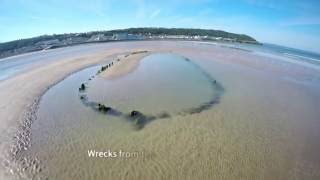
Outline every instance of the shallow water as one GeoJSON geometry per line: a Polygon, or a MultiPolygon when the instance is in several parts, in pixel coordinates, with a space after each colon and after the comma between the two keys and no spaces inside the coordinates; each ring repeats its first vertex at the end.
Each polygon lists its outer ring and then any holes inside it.
{"type": "MultiPolygon", "coordinates": [[[[89,76],[98,70],[100,66],[90,68],[70,76],[46,92],[41,101],[38,117],[32,125],[31,147],[20,154],[21,158],[27,157],[39,159],[41,168],[29,168],[31,177],[49,177],[49,179],[187,179],[320,179],[320,117],[319,73],[297,63],[292,64],[281,59],[263,58],[259,56],[245,56],[250,64],[241,64],[241,58],[250,53],[200,43],[190,42],[146,41],[140,42],[107,43],[98,45],[75,46],[77,47],[56,49],[62,53],[44,52],[17,57],[19,62],[13,66],[1,60],[0,66],[7,67],[0,72],[0,79],[5,79],[24,69],[19,67],[30,67],[35,64],[43,65],[49,62],[69,57],[82,56],[90,52],[100,52],[120,48],[125,52],[140,49],[161,49],[175,52],[189,58],[224,86],[225,91],[220,101],[214,107],[198,113],[173,116],[153,121],[140,130],[135,129],[132,123],[122,116],[109,116],[95,111],[89,106],[85,106],[79,99],[79,84],[87,81],[89,76]],[[104,151],[120,151],[137,152],[137,158],[89,158],[87,153],[89,149],[104,151]],[[260,68],[254,65],[256,61],[265,65],[273,65],[272,67],[260,68]],[[234,56],[230,62],[229,56],[234,56]]],[[[169,105],[178,111],[196,104],[190,101],[183,106],[169,105]]],[[[136,107],[128,108],[106,102],[106,104],[116,106],[125,113],[136,107]]],[[[95,88],[89,82],[88,94],[95,88]]],[[[148,107],[137,109],[147,114],[148,107]]],[[[154,83],[157,88],[167,88],[154,83]]],[[[95,95],[102,95],[99,90],[95,95]]],[[[100,81],[97,77],[93,83],[100,81]]],[[[163,111],[163,105],[158,111],[163,111]]]]}
{"type": "Polygon", "coordinates": [[[18,73],[22,71],[27,70],[31,68],[35,65],[41,65],[55,61],[59,61],[66,58],[70,58],[75,57],[75,54],[79,56],[100,51],[112,45],[107,43],[105,44],[96,44],[72,46],[63,48],[51,49],[52,50],[39,51],[31,53],[28,53],[16,56],[9,57],[0,59],[0,81],[9,78],[18,73]]]}
{"type": "Polygon", "coordinates": [[[105,104],[122,112],[128,113],[133,110],[137,110],[149,115],[155,115],[164,113],[174,115],[186,113],[190,110],[198,107],[207,102],[220,96],[219,90],[214,83],[214,79],[201,70],[198,66],[191,62],[187,59],[177,55],[169,54],[155,54],[144,58],[139,66],[134,72],[127,76],[111,80],[98,77],[89,82],[88,87],[87,97],[92,101],[105,104]]]}
{"type": "MultiPolygon", "coordinates": [[[[32,127],[32,147],[25,155],[39,157],[42,162],[42,175],[47,175],[56,179],[77,179],[78,174],[85,173],[85,177],[89,178],[93,175],[95,179],[103,179],[108,176],[112,177],[115,174],[105,173],[105,168],[109,166],[116,170],[120,165],[106,163],[102,159],[91,161],[95,167],[88,167],[88,150],[106,151],[110,149],[115,151],[124,150],[139,156],[132,159],[133,163],[137,159],[143,159],[150,156],[138,142],[144,139],[133,139],[129,138],[139,135],[136,128],[123,116],[113,116],[97,112],[89,106],[85,106],[80,97],[83,93],[78,91],[79,85],[84,81],[87,86],[86,95],[90,101],[107,104],[124,114],[129,114],[131,110],[137,110],[148,116],[155,116],[157,121],[161,121],[165,118],[169,120],[175,116],[187,116],[193,113],[199,113],[208,109],[218,102],[223,90],[213,78],[190,60],[174,54],[155,54],[146,57],[141,61],[139,67],[133,72],[123,77],[110,80],[97,76],[89,81],[88,78],[97,73],[101,66],[97,66],[86,69],[72,75],[52,88],[43,96],[38,113],[38,118],[32,127]],[[165,113],[168,115],[157,120],[157,115],[165,113]]],[[[126,158],[117,160],[107,159],[111,161],[118,161],[121,165],[126,158]]],[[[126,167],[132,167],[131,163],[126,167]]]]}

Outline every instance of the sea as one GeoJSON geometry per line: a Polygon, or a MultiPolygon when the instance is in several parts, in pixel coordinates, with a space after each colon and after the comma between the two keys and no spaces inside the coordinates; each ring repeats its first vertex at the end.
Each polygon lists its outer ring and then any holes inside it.
{"type": "Polygon", "coordinates": [[[268,43],[264,43],[261,45],[252,44],[236,43],[222,43],[222,46],[227,46],[227,47],[239,49],[251,51],[258,54],[269,56],[276,56],[280,58],[281,59],[291,59],[291,60],[303,62],[312,64],[320,66],[320,54],[315,52],[308,51],[294,48],[284,46],[268,43]]]}

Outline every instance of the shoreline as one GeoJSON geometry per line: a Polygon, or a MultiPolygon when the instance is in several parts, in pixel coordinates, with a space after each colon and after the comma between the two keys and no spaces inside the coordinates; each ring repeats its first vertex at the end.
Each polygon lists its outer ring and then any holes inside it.
{"type": "MultiPolygon", "coordinates": [[[[2,59],[30,53],[38,52],[55,49],[70,47],[80,45],[94,44],[105,43],[125,42],[140,41],[186,41],[203,42],[207,42],[226,43],[233,43],[246,44],[263,45],[263,43],[262,42],[246,40],[234,41],[223,40],[203,39],[195,40],[197,39],[179,38],[146,38],[144,39],[132,39],[114,40],[110,40],[92,41],[88,41],[73,43],[65,45],[61,45],[53,46],[49,48],[48,47],[46,48],[40,49],[40,48],[28,51],[17,53],[15,55],[15,53],[8,55],[4,55],[0,56],[0,63],[2,59]]],[[[7,42],[2,42],[5,43],[9,43],[7,42]]]]}

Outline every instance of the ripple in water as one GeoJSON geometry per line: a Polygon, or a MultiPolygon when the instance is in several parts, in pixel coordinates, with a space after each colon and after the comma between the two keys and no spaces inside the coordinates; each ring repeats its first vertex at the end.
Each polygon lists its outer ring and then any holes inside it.
{"type": "MultiPolygon", "coordinates": [[[[165,142],[142,143],[145,141],[150,140],[151,136],[144,137],[143,133],[149,122],[156,121],[166,123],[164,119],[174,121],[174,117],[183,117],[204,111],[219,103],[223,90],[222,86],[199,67],[190,60],[174,54],[154,54],[144,58],[136,70],[129,74],[120,78],[108,80],[98,76],[88,81],[102,66],[96,66],[80,71],[70,76],[47,91],[40,101],[37,119],[31,126],[31,147],[20,156],[27,157],[37,157],[41,163],[41,171],[31,177],[50,177],[50,179],[102,179],[118,177],[130,177],[143,174],[150,176],[159,170],[164,171],[171,166],[173,162],[159,162],[154,165],[157,148],[146,150],[150,147],[162,144],[166,146],[165,142]],[[89,158],[86,152],[90,149],[104,151],[109,149],[116,150],[123,150],[146,153],[145,157],[128,160],[124,159],[97,159],[89,158]],[[98,103],[112,107],[112,111],[101,113],[98,109],[98,103]],[[82,83],[86,83],[86,90],[80,93],[78,88],[82,83]],[[128,174],[122,170],[136,168],[135,174],[128,174]],[[133,109],[140,113],[133,119],[130,115],[133,109]],[[85,96],[81,100],[79,94],[85,96]]],[[[153,138],[161,138],[161,127],[158,132],[154,132],[153,138]]]]}
{"type": "MultiPolygon", "coordinates": [[[[153,54],[143,59],[140,66],[132,73],[124,77],[111,80],[103,78],[98,75],[97,78],[90,77],[89,80],[80,87],[80,98],[84,105],[91,107],[94,110],[112,116],[122,116],[129,120],[133,121],[137,128],[140,129],[146,124],[156,119],[166,118],[177,115],[185,115],[199,113],[210,108],[219,102],[223,89],[221,85],[214,79],[198,66],[186,58],[172,54],[153,54]]],[[[109,64],[101,67],[102,71],[108,71],[115,62],[109,64]]]]}

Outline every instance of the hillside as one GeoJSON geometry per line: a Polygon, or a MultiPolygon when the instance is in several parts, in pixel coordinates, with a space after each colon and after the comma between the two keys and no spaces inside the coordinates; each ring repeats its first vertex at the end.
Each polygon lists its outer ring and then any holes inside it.
{"type": "Polygon", "coordinates": [[[172,39],[195,40],[220,41],[236,42],[247,43],[258,43],[255,39],[247,35],[231,33],[219,30],[196,29],[176,28],[131,28],[127,29],[123,29],[106,31],[99,31],[80,33],[45,35],[26,39],[22,39],[3,43],[0,43],[0,58],[6,57],[19,54],[46,49],[56,48],[61,47],[78,44],[94,42],[122,41],[129,40],[141,40],[164,39],[172,39]]]}

